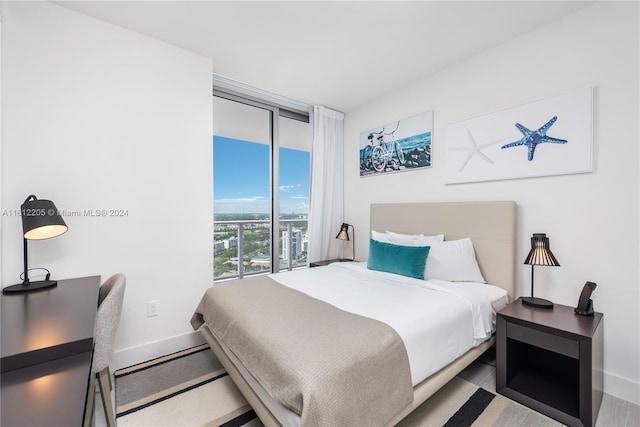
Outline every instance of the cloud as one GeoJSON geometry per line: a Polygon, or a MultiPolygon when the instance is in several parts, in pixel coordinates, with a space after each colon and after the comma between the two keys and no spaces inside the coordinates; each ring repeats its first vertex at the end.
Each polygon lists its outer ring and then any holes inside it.
{"type": "Polygon", "coordinates": [[[247,196],[249,197],[229,198],[214,199],[214,204],[227,204],[248,203],[258,203],[263,202],[269,200],[262,196],[247,196]]]}
{"type": "Polygon", "coordinates": [[[301,185],[294,185],[288,184],[290,185],[281,185],[279,188],[280,191],[285,193],[289,193],[293,191],[296,188],[300,186],[301,185]]]}

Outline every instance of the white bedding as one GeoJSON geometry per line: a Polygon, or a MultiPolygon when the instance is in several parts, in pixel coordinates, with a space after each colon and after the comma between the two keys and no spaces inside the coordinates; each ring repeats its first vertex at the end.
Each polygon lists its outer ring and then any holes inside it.
{"type": "Polygon", "coordinates": [[[463,282],[449,282],[438,280],[419,280],[390,273],[368,270],[365,262],[332,263],[328,266],[271,274],[273,279],[287,286],[329,303],[343,310],[384,322],[396,330],[403,340],[407,349],[413,387],[469,350],[490,337],[495,328],[495,313],[508,304],[507,292],[499,287],[486,284],[463,282]]]}

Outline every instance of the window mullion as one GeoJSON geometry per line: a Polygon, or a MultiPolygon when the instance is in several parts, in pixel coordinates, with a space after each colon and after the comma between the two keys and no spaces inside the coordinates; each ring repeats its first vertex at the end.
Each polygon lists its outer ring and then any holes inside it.
{"type": "Polygon", "coordinates": [[[273,274],[279,271],[279,262],[280,258],[279,249],[280,211],[279,196],[279,119],[279,108],[273,108],[271,116],[271,197],[271,237],[272,259],[271,265],[273,274]]]}

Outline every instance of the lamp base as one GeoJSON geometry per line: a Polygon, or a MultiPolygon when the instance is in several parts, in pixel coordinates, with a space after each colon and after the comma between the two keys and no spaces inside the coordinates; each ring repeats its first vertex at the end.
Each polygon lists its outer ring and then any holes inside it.
{"type": "Polygon", "coordinates": [[[40,290],[57,286],[57,281],[49,280],[30,282],[27,284],[22,283],[14,285],[9,286],[2,289],[2,294],[13,293],[19,293],[30,292],[40,290]]]}
{"type": "Polygon", "coordinates": [[[553,309],[553,304],[551,301],[540,298],[534,297],[522,297],[522,304],[538,308],[551,309],[553,309]]]}

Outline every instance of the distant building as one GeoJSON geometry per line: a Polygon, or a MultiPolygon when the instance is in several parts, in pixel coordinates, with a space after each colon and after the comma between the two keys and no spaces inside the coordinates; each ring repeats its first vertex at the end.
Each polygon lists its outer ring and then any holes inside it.
{"type": "Polygon", "coordinates": [[[226,250],[236,248],[238,247],[238,237],[232,237],[222,241],[214,241],[214,257],[215,257],[221,254],[226,250]]]}
{"type": "Polygon", "coordinates": [[[297,259],[300,257],[303,250],[302,234],[301,230],[294,229],[291,233],[291,248],[289,245],[288,232],[283,230],[282,237],[283,247],[283,251],[282,258],[286,260],[289,259],[289,255],[291,255],[292,259],[297,259]]]}
{"type": "Polygon", "coordinates": [[[256,256],[251,258],[250,263],[250,264],[254,266],[258,266],[262,269],[266,269],[270,268],[271,264],[271,256],[258,255],[256,256]]]}
{"type": "Polygon", "coordinates": [[[219,255],[223,252],[225,251],[225,243],[222,241],[216,241],[218,242],[214,242],[214,257],[218,256],[219,255]]]}
{"type": "Polygon", "coordinates": [[[238,247],[238,238],[236,237],[232,237],[228,239],[223,241],[225,249],[230,249],[238,247]]]}

